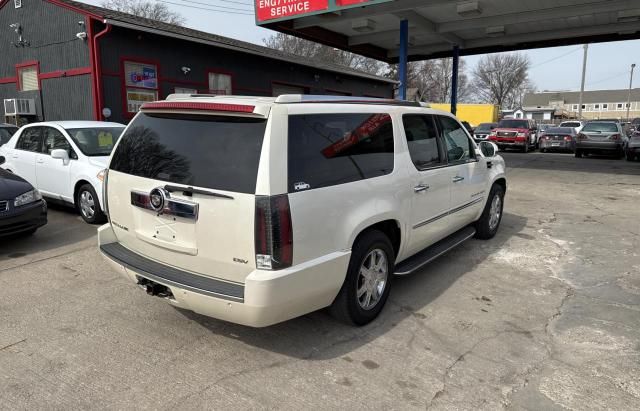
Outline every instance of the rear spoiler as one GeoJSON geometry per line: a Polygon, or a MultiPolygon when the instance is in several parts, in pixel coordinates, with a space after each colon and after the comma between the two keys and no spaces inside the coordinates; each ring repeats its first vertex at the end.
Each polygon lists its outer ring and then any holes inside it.
{"type": "Polygon", "coordinates": [[[224,112],[231,112],[238,113],[253,114],[255,110],[255,106],[251,105],[233,104],[202,102],[178,102],[174,101],[170,102],[151,102],[143,104],[141,108],[142,111],[155,110],[167,110],[190,111],[224,112]]]}

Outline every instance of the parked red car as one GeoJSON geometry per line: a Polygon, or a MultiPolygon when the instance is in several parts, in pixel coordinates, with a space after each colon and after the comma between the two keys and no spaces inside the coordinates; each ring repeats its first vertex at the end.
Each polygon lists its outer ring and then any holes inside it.
{"type": "Polygon", "coordinates": [[[489,140],[497,144],[500,149],[513,148],[519,149],[526,153],[531,149],[535,149],[537,142],[537,127],[534,120],[522,119],[505,119],[500,121],[495,129],[494,128],[489,136],[489,140]]]}

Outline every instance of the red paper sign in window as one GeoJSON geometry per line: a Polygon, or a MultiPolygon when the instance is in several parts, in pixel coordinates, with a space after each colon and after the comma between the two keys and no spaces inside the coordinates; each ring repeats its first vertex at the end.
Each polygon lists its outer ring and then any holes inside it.
{"type": "Polygon", "coordinates": [[[366,3],[372,0],[336,0],[336,5],[339,6],[346,6],[363,3],[366,3]]]}
{"type": "Polygon", "coordinates": [[[327,158],[332,158],[337,156],[341,153],[358,144],[362,140],[366,139],[379,130],[381,126],[391,121],[391,117],[387,114],[384,113],[380,114],[374,114],[369,117],[354,130],[350,133],[346,135],[343,139],[339,140],[322,150],[322,154],[327,158]]]}
{"type": "Polygon", "coordinates": [[[258,21],[262,21],[276,19],[324,10],[328,10],[328,0],[256,0],[256,13],[258,21]]]}

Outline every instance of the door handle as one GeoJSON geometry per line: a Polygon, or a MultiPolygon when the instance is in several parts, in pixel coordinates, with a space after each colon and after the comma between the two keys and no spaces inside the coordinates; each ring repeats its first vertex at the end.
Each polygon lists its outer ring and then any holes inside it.
{"type": "Polygon", "coordinates": [[[459,176],[457,176],[453,178],[453,182],[456,183],[463,181],[466,178],[459,176]]]}
{"type": "Polygon", "coordinates": [[[430,188],[428,185],[422,184],[420,184],[414,187],[414,192],[417,193],[423,192],[428,190],[430,188]]]}

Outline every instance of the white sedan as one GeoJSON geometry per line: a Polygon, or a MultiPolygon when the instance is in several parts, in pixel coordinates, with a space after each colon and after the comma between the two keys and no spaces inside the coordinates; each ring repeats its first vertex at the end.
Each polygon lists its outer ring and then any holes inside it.
{"type": "Polygon", "coordinates": [[[22,177],[40,191],[45,198],[75,206],[87,223],[95,224],[105,222],[105,216],[101,196],[104,173],[111,151],[125,128],[123,124],[91,121],[61,121],[55,122],[34,123],[24,126],[4,145],[0,149],[0,153],[6,160],[2,167],[22,177]]]}

